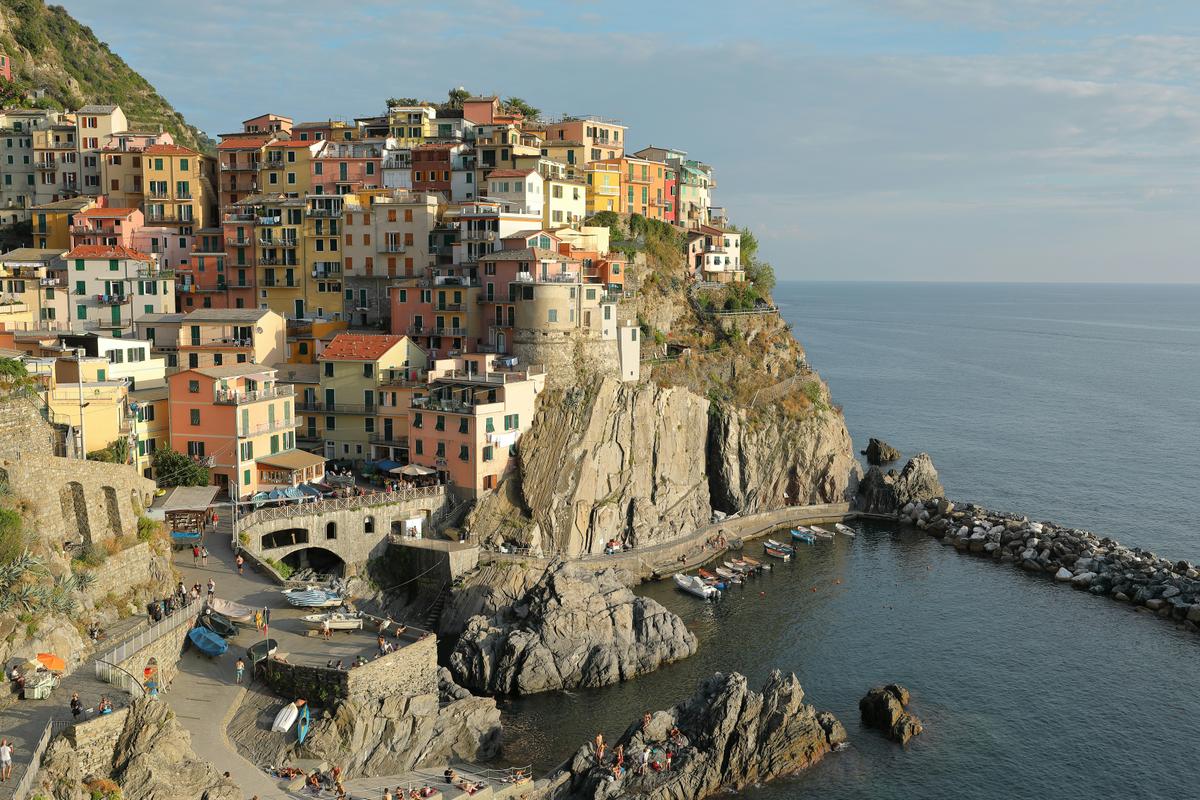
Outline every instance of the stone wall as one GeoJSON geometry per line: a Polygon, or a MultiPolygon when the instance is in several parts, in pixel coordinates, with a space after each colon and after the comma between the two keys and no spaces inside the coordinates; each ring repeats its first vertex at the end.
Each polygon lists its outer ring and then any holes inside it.
{"type": "Polygon", "coordinates": [[[95,775],[108,775],[112,768],[112,760],[130,708],[126,707],[115,711],[111,714],[98,716],[90,720],[74,725],[66,730],[62,736],[72,747],[77,755],[80,777],[95,775]]]}
{"type": "Polygon", "coordinates": [[[147,541],[139,543],[107,558],[104,563],[90,571],[95,580],[86,590],[86,594],[94,602],[111,593],[122,597],[131,591],[149,584],[155,587],[170,587],[172,579],[166,559],[157,555],[147,541]]]}
{"type": "Polygon", "coordinates": [[[479,550],[477,546],[435,539],[416,539],[403,537],[394,539],[389,555],[395,570],[395,583],[414,581],[418,591],[426,591],[436,595],[456,579],[471,572],[478,566],[479,550]]]}
{"type": "Polygon", "coordinates": [[[0,453],[13,456],[37,455],[46,456],[53,456],[59,435],[55,429],[44,420],[37,408],[40,401],[36,398],[10,398],[5,400],[0,400],[0,453]]]}
{"type": "Polygon", "coordinates": [[[351,671],[346,671],[270,660],[257,664],[255,677],[265,680],[274,692],[285,698],[302,698],[316,706],[329,707],[335,702],[346,699],[349,694],[347,687],[351,671]]]}
{"type": "Polygon", "coordinates": [[[620,365],[616,338],[604,339],[598,336],[579,331],[550,331],[518,328],[514,330],[512,352],[524,364],[543,364],[546,372],[547,386],[561,388],[573,386],[593,375],[620,377],[620,365]]]}
{"type": "Polygon", "coordinates": [[[410,635],[417,637],[392,653],[349,671],[347,689],[350,699],[365,700],[381,697],[384,693],[402,693],[409,696],[438,693],[437,640],[435,636],[409,627],[406,638],[410,635]]]}
{"type": "Polygon", "coordinates": [[[159,684],[161,690],[170,685],[178,673],[177,667],[192,624],[183,624],[169,631],[144,647],[132,653],[116,664],[140,680],[144,669],[152,658],[156,660],[159,670],[159,684]]]}

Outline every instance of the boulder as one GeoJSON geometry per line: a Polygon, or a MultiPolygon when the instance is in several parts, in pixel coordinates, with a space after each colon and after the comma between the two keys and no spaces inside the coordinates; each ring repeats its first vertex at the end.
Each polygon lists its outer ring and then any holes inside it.
{"type": "Polygon", "coordinates": [[[898,510],[911,503],[915,507],[928,501],[944,497],[945,492],[930,458],[926,453],[919,453],[908,461],[898,474],[894,469],[884,473],[879,466],[872,466],[859,484],[855,504],[860,510],[872,513],[894,514],[898,510]]]}
{"type": "Polygon", "coordinates": [[[1071,581],[1074,576],[1072,572],[1064,567],[1060,567],[1055,574],[1055,579],[1059,581],[1071,581]]]}
{"type": "Polygon", "coordinates": [[[886,735],[902,744],[906,744],[909,740],[923,731],[923,725],[917,717],[905,709],[911,698],[910,692],[904,687],[898,684],[889,684],[885,686],[872,688],[860,701],[859,705],[863,724],[883,731],[886,735]]]}
{"type": "Polygon", "coordinates": [[[599,765],[591,746],[585,745],[545,781],[543,796],[552,800],[598,800],[602,798],[635,797],[650,800],[696,800],[798,772],[814,764],[846,739],[842,724],[829,712],[818,712],[804,702],[804,692],[795,676],[773,671],[760,693],[750,689],[743,674],[716,674],[704,682],[694,696],[669,710],[653,713],[648,724],[636,720],[612,746],[623,746],[625,754],[639,754],[647,747],[673,750],[671,771],[650,770],[640,775],[633,769],[614,781],[610,757],[599,765]],[[673,727],[680,733],[673,741],[668,738],[673,727]]]}
{"type": "Polygon", "coordinates": [[[450,657],[449,666],[457,681],[477,691],[494,694],[522,694],[581,687],[596,687],[623,681],[694,654],[698,642],[679,617],[654,600],[635,595],[615,569],[597,572],[577,563],[563,563],[551,568],[511,607],[491,617],[472,616],[450,657]]]}
{"type": "Polygon", "coordinates": [[[901,456],[900,452],[881,439],[871,438],[866,449],[860,452],[866,456],[868,465],[879,465],[892,462],[898,460],[901,456]]]}

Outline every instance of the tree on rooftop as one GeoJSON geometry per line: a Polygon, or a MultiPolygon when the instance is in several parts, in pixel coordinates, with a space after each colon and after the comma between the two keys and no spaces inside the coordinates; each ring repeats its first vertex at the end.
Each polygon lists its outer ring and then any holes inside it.
{"type": "Polygon", "coordinates": [[[502,102],[502,106],[505,111],[509,113],[518,113],[524,116],[526,120],[535,121],[540,117],[540,109],[534,107],[519,97],[508,97],[502,102]]]}
{"type": "Polygon", "coordinates": [[[209,486],[209,470],[186,455],[168,448],[155,450],[152,460],[152,464],[158,485],[162,487],[183,486],[209,486]]]}
{"type": "Polygon", "coordinates": [[[462,87],[458,87],[448,91],[448,99],[446,106],[453,109],[462,108],[464,103],[471,95],[469,91],[462,87]]]}
{"type": "Polygon", "coordinates": [[[394,107],[411,106],[419,105],[418,99],[413,97],[391,97],[387,99],[387,106],[390,108],[394,107]]]}

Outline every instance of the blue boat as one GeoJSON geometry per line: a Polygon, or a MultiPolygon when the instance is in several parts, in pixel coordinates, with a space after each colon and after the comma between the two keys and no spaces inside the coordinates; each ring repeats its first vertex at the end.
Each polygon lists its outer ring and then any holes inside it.
{"type": "Polygon", "coordinates": [[[226,651],[228,646],[223,638],[212,631],[202,627],[195,627],[189,631],[189,638],[199,651],[211,657],[221,656],[226,651]]]}
{"type": "Polygon", "coordinates": [[[792,540],[803,542],[809,544],[813,544],[815,541],[815,536],[810,532],[792,529],[791,534],[792,540]]]}
{"type": "Polygon", "coordinates": [[[298,743],[303,744],[309,732],[311,725],[311,718],[309,709],[307,703],[300,709],[298,721],[296,725],[297,739],[298,743]]]}

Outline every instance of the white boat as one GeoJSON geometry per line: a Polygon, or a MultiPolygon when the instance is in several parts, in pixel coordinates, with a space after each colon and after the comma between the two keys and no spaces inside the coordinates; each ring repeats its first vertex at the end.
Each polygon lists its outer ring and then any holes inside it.
{"type": "Polygon", "coordinates": [[[282,707],[275,717],[272,725],[271,730],[277,732],[287,732],[295,722],[299,714],[299,707],[295,702],[291,702],[282,707]]]}
{"type": "Polygon", "coordinates": [[[344,602],[344,598],[339,594],[312,586],[301,589],[294,589],[282,590],[282,593],[291,605],[299,607],[314,607],[314,608],[339,606],[344,602]]]}
{"type": "Polygon", "coordinates": [[[223,615],[236,622],[245,623],[249,623],[253,622],[256,611],[254,608],[230,601],[217,598],[208,601],[208,606],[214,611],[223,615]]]}
{"type": "Polygon", "coordinates": [[[840,523],[836,523],[835,527],[837,531],[848,536],[854,537],[856,535],[855,531],[848,526],[840,523]]]}
{"type": "Polygon", "coordinates": [[[331,630],[361,630],[364,625],[364,619],[361,614],[350,614],[338,612],[323,613],[306,615],[301,618],[304,624],[310,628],[319,630],[323,628],[325,621],[328,621],[331,630]]]}
{"type": "Polygon", "coordinates": [[[815,525],[809,527],[809,530],[815,534],[827,536],[832,536],[833,534],[828,530],[815,525]]]}
{"type": "Polygon", "coordinates": [[[737,573],[732,570],[722,566],[713,568],[715,573],[722,578],[731,581],[741,581],[740,573],[737,573]]]}
{"type": "Polygon", "coordinates": [[[767,539],[764,545],[765,547],[769,547],[786,552],[793,552],[794,548],[790,545],[773,539],[767,539]]]}
{"type": "Polygon", "coordinates": [[[702,579],[697,576],[691,576],[680,573],[676,573],[673,577],[674,582],[679,589],[704,599],[709,599],[719,596],[720,592],[715,587],[707,585],[702,579]]]}

